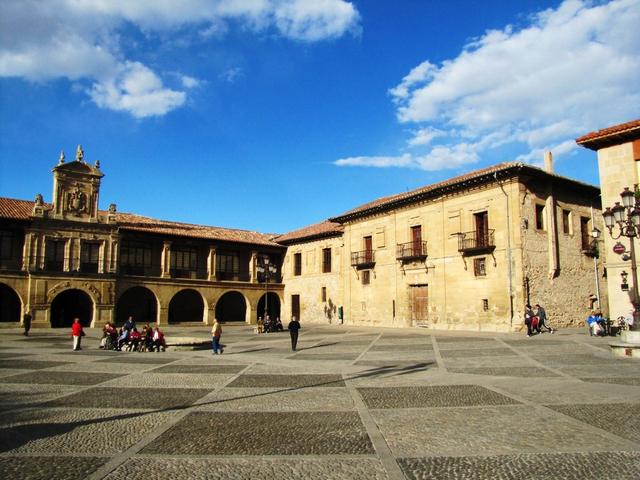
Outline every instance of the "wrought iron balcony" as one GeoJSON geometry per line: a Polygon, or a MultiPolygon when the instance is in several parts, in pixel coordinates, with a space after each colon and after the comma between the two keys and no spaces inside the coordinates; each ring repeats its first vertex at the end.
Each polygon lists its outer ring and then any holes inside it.
{"type": "Polygon", "coordinates": [[[396,253],[396,259],[401,261],[420,260],[424,260],[427,256],[427,241],[415,241],[401,244],[397,244],[396,253]]]}
{"type": "Polygon", "coordinates": [[[372,267],[375,263],[375,256],[373,250],[366,250],[362,251],[356,252],[351,252],[351,266],[358,268],[365,268],[372,267]]]}
{"type": "Polygon", "coordinates": [[[490,229],[481,233],[476,231],[466,232],[458,234],[458,251],[465,255],[471,255],[479,253],[486,253],[495,250],[494,229],[490,229]]]}

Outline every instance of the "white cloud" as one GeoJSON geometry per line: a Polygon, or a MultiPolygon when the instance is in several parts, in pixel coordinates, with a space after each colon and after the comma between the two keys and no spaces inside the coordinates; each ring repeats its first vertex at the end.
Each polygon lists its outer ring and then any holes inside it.
{"type": "Polygon", "coordinates": [[[415,167],[416,165],[415,161],[409,154],[405,154],[397,157],[351,157],[335,160],[334,165],[341,166],[380,167],[378,168],[387,167],[415,167]]]}
{"type": "MultiPolygon", "coordinates": [[[[58,78],[90,82],[90,97],[101,107],[128,112],[137,117],[162,115],[184,104],[186,92],[164,86],[163,72],[153,72],[139,61],[126,57],[122,46],[126,40],[123,28],[132,26],[145,33],[159,32],[166,36],[177,35],[181,27],[195,27],[203,39],[219,37],[227,33],[230,21],[250,31],[270,29],[287,38],[305,41],[316,41],[338,37],[348,32],[358,32],[359,14],[352,4],[343,0],[318,0],[311,2],[304,0],[182,0],[178,2],[155,0],[16,0],[3,0],[0,7],[0,76],[19,77],[32,81],[45,81],[58,78]]],[[[178,75],[182,88],[194,88],[199,80],[187,76],[178,75]]]]}
{"type": "Polygon", "coordinates": [[[220,74],[219,77],[220,78],[225,81],[229,83],[233,83],[238,77],[242,75],[242,69],[238,67],[235,67],[228,69],[220,74]]]}
{"type": "Polygon", "coordinates": [[[606,3],[566,0],[558,8],[545,10],[532,17],[528,26],[518,29],[508,25],[502,29],[489,31],[464,47],[458,56],[435,65],[427,59],[415,67],[389,92],[397,106],[398,122],[418,125],[418,132],[407,143],[412,147],[433,145],[437,139],[430,132],[442,132],[437,144],[422,157],[415,157],[422,168],[449,168],[477,161],[483,153],[500,146],[508,145],[523,152],[516,158],[527,161],[540,158],[545,148],[566,154],[575,148],[574,138],[588,131],[637,118],[640,105],[640,0],[614,0],[606,3]],[[449,163],[442,158],[445,152],[452,154],[449,163]]]}
{"type": "Polygon", "coordinates": [[[136,62],[127,62],[118,76],[112,79],[94,84],[89,92],[90,97],[98,106],[118,111],[125,111],[137,118],[163,115],[185,103],[186,93],[164,88],[160,79],[150,70],[145,66],[136,62]]]}

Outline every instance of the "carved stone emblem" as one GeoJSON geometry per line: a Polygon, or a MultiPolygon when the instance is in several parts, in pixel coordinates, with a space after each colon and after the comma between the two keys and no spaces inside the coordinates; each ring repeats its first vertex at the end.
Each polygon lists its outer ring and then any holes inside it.
{"type": "Polygon", "coordinates": [[[75,213],[79,214],[87,212],[87,196],[80,188],[79,184],[77,184],[75,190],[67,193],[67,200],[68,210],[75,213]]]}

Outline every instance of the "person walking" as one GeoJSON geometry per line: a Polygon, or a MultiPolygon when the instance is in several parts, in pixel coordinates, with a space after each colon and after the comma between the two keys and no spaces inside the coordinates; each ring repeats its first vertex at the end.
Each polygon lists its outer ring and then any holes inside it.
{"type": "Polygon", "coordinates": [[[223,354],[223,349],[220,344],[220,340],[222,332],[222,328],[220,323],[218,322],[217,318],[214,318],[214,323],[211,331],[212,337],[212,348],[213,354],[223,354]]]}
{"type": "Polygon", "coordinates": [[[288,328],[290,334],[291,340],[292,351],[296,351],[298,336],[299,330],[301,327],[299,323],[294,315],[289,323],[288,328]]]}
{"type": "Polygon", "coordinates": [[[543,333],[541,329],[546,328],[548,333],[554,333],[554,330],[545,323],[547,319],[546,312],[544,308],[539,304],[535,304],[536,310],[535,314],[538,318],[538,323],[536,329],[538,333],[543,333]]]}
{"type": "Polygon", "coordinates": [[[524,322],[527,327],[527,337],[531,337],[532,333],[532,325],[534,314],[531,308],[531,305],[526,305],[525,309],[524,318],[524,322]]]}
{"type": "Polygon", "coordinates": [[[81,337],[85,335],[82,325],[80,322],[79,318],[75,318],[71,328],[71,333],[73,340],[73,350],[76,351],[81,350],[81,337]]]}
{"type": "Polygon", "coordinates": [[[31,327],[32,317],[32,313],[28,310],[26,310],[24,316],[23,315],[23,320],[24,336],[29,336],[29,332],[31,327]]]}

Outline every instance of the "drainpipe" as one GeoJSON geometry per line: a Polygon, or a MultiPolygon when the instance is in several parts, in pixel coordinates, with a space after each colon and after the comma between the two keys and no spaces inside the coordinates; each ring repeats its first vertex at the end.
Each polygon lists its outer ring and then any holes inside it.
{"type": "Polygon", "coordinates": [[[494,177],[505,196],[505,202],[507,221],[507,251],[509,295],[510,319],[510,328],[514,327],[513,326],[514,313],[513,290],[512,267],[511,237],[510,205],[509,201],[509,197],[501,182],[498,181],[497,172],[494,172],[494,177]]]}
{"type": "MultiPolygon", "coordinates": [[[[546,200],[546,204],[545,208],[547,212],[548,225],[547,226],[548,247],[549,255],[549,279],[551,280],[557,276],[559,269],[557,229],[556,225],[556,208],[555,197],[553,191],[553,185],[551,182],[550,193],[546,200]]],[[[545,167],[545,171],[550,174],[553,174],[553,159],[551,151],[546,151],[544,157],[545,167]]]]}

